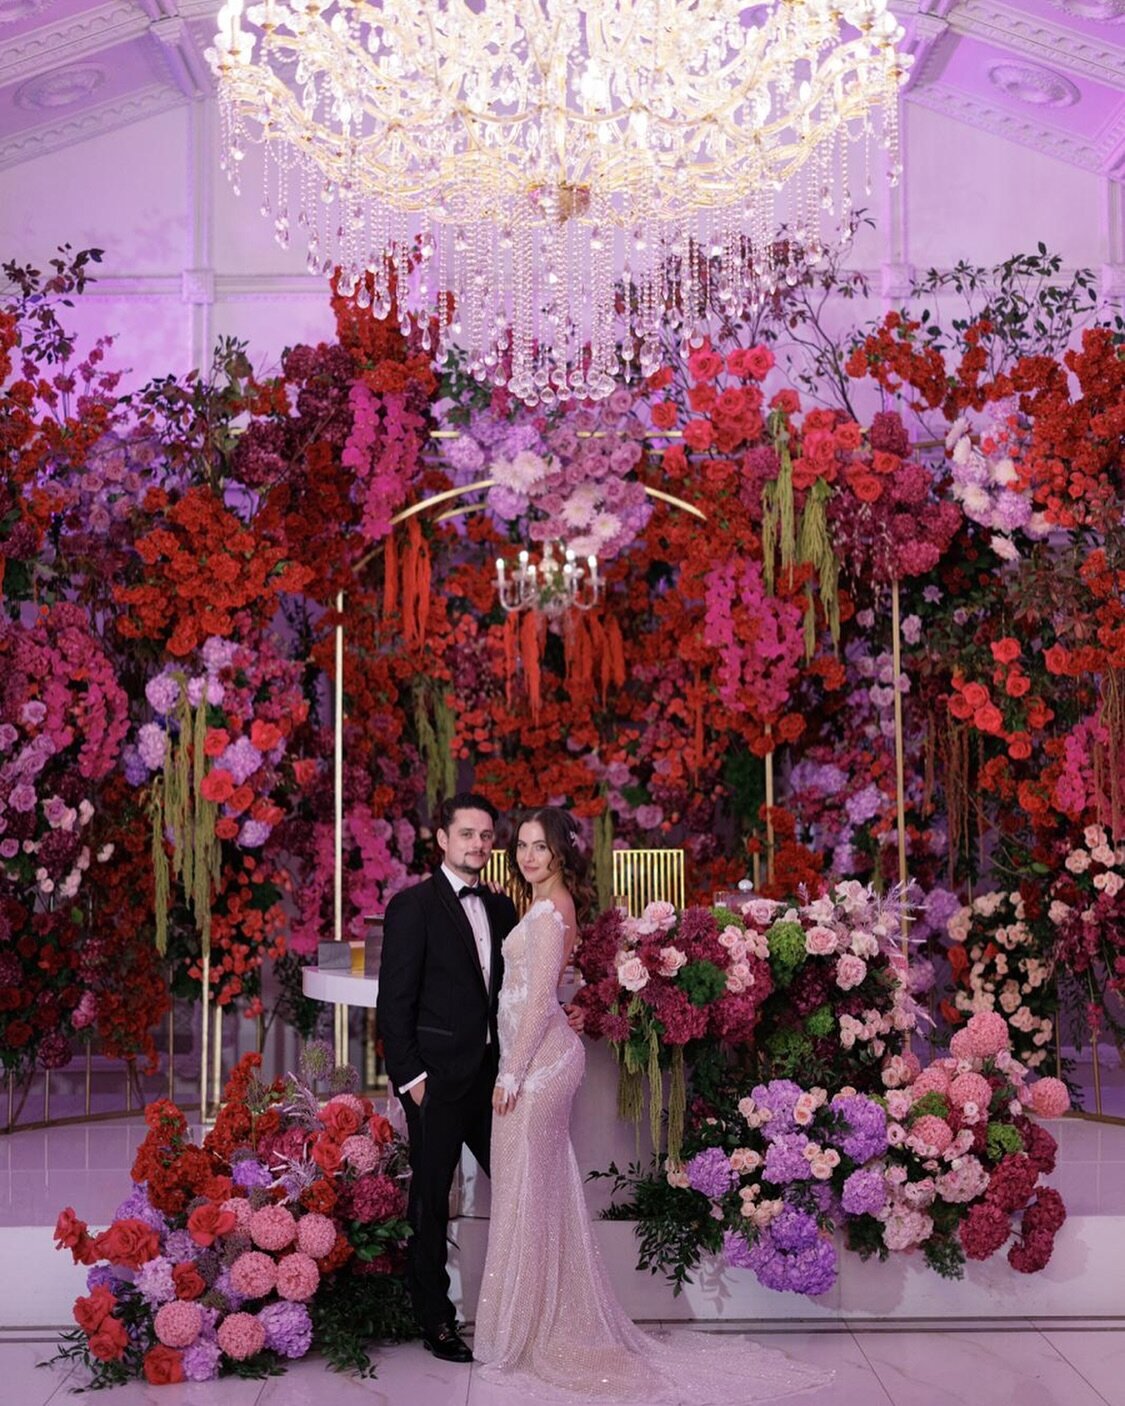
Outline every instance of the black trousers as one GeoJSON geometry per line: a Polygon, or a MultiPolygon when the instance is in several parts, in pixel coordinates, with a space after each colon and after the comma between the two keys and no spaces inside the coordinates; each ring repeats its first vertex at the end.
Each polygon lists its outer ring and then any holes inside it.
{"type": "Polygon", "coordinates": [[[402,1096],[408,1127],[412,1173],[408,1213],[413,1232],[408,1247],[408,1280],[415,1313],[424,1332],[454,1321],[455,1311],[449,1296],[450,1281],[447,1269],[449,1201],[453,1179],[464,1146],[468,1147],[486,1175],[490,1171],[491,1099],[496,1076],[493,1061],[486,1059],[469,1090],[455,1101],[445,1101],[428,1090],[420,1107],[408,1092],[402,1096]]]}

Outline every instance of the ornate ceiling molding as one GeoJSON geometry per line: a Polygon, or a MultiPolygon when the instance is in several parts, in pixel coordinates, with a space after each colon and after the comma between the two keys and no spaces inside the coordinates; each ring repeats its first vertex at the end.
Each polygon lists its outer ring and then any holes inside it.
{"type": "Polygon", "coordinates": [[[106,69],[94,64],[84,63],[52,70],[25,81],[15,90],[14,99],[16,105],[26,110],[50,112],[85,102],[106,81],[106,69]]]}
{"type": "Polygon", "coordinates": [[[1077,18],[1098,22],[1114,23],[1125,19],[1125,0],[1049,0],[1055,7],[1077,18]]]}
{"type": "Polygon", "coordinates": [[[1097,146],[1079,134],[1063,131],[1022,112],[1016,112],[939,82],[915,90],[911,95],[912,103],[942,113],[1081,168],[1097,172],[1102,171],[1104,159],[1100,142],[1097,146]]]}
{"type": "Polygon", "coordinates": [[[1040,65],[1007,61],[990,65],[987,71],[990,83],[1003,94],[1033,107],[1065,108],[1076,104],[1080,99],[1080,92],[1074,83],[1057,71],[1040,65]]]}
{"type": "Polygon", "coordinates": [[[37,14],[56,0],[0,0],[0,24],[15,23],[27,20],[37,14]]]}
{"type": "Polygon", "coordinates": [[[149,27],[149,19],[128,0],[110,0],[110,2],[59,21],[41,26],[18,38],[4,43],[0,50],[0,86],[19,83],[79,60],[85,60],[100,52],[145,34],[149,27]]]}
{"type": "Polygon", "coordinates": [[[991,0],[962,0],[948,14],[948,25],[956,34],[980,39],[1002,49],[1011,50],[1052,67],[1061,67],[1125,92],[1125,47],[1107,43],[1102,39],[991,0]]]}
{"type": "Polygon", "coordinates": [[[182,105],[185,100],[182,94],[166,85],[154,84],[121,98],[88,107],[22,132],[0,141],[0,169],[34,158],[182,105]]]}

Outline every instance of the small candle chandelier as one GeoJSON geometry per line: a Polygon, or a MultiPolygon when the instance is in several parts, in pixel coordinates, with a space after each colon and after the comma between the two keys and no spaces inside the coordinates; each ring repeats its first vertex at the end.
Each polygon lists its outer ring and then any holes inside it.
{"type": "Polygon", "coordinates": [[[603,592],[596,555],[587,556],[584,566],[578,562],[575,553],[562,543],[558,544],[561,555],[556,556],[554,544],[549,542],[544,545],[541,561],[537,564],[531,560],[528,550],[520,550],[514,570],[509,575],[504,558],[498,558],[496,564],[496,588],[499,601],[506,613],[532,609],[551,617],[560,616],[573,607],[586,612],[596,604],[603,592]]]}

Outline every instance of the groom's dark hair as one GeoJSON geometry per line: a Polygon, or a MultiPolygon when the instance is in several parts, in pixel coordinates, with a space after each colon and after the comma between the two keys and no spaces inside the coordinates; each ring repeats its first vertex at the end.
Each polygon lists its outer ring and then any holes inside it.
{"type": "Polygon", "coordinates": [[[494,826],[499,822],[499,812],[488,798],[476,792],[459,792],[442,802],[438,818],[439,828],[449,831],[456,813],[461,810],[477,809],[489,814],[494,826]]]}

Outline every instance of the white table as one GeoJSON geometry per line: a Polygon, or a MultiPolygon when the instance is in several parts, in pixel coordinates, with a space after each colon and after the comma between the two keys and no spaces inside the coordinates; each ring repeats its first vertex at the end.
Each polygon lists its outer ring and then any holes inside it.
{"type": "Polygon", "coordinates": [[[351,1006],[372,1009],[376,1006],[379,986],[378,978],[346,969],[324,969],[309,966],[302,969],[302,992],[309,998],[332,1004],[334,1008],[334,1035],[336,1060],[338,1064],[347,1064],[349,1059],[348,1013],[351,1006]]]}

